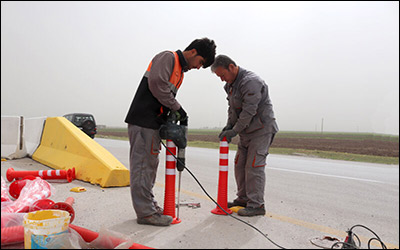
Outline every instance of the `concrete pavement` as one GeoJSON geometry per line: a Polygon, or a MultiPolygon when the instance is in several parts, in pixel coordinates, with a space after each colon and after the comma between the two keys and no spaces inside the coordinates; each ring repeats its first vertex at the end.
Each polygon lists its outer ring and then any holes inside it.
{"type": "MultiPolygon", "coordinates": [[[[257,248],[277,248],[258,232],[231,217],[222,215],[216,215],[209,212],[217,206],[203,194],[195,192],[181,191],[181,202],[201,202],[201,208],[191,208],[186,206],[180,207],[180,215],[181,223],[165,227],[158,227],[147,225],[140,225],[136,223],[136,216],[131,203],[129,187],[102,188],[79,180],[75,180],[71,182],[49,182],[57,191],[49,198],[56,202],[65,201],[68,197],[72,197],[76,200],[73,206],[76,214],[72,224],[98,232],[103,229],[108,229],[128,236],[135,242],[149,247],[170,249],[191,248],[208,248],[212,249],[229,248],[244,248],[248,249],[257,248]],[[74,187],[84,187],[88,191],[78,193],[69,191],[74,187]]],[[[251,218],[240,218],[267,233],[269,237],[286,248],[314,248],[306,238],[303,246],[299,246],[295,237],[286,236],[282,238],[282,223],[267,216],[258,216],[251,218]],[[292,240],[282,241],[287,237],[292,240]]],[[[29,158],[1,161],[1,175],[6,179],[6,171],[11,167],[16,171],[25,170],[51,170],[51,169],[29,158]]],[[[159,202],[163,205],[164,189],[163,180],[164,176],[158,175],[158,181],[154,188],[154,193],[159,202]]],[[[23,244],[2,246],[2,248],[14,249],[23,248],[23,244]]],[[[11,184],[6,180],[7,186],[11,184]]]]}
{"type": "MultiPolygon", "coordinates": [[[[149,247],[170,249],[191,248],[202,248],[219,249],[223,248],[246,249],[274,249],[279,248],[254,229],[240,222],[229,216],[213,214],[209,211],[217,207],[204,193],[187,171],[183,171],[182,178],[181,202],[201,202],[201,208],[181,207],[180,212],[181,223],[165,227],[158,227],[146,225],[140,225],[136,223],[136,215],[132,207],[129,187],[102,188],[83,181],[75,180],[70,183],[50,182],[57,191],[49,198],[56,202],[64,201],[70,196],[75,199],[74,207],[76,214],[75,219],[72,224],[98,232],[107,229],[127,236],[135,242],[149,247]],[[72,187],[84,187],[88,191],[80,193],[70,192],[72,187]]],[[[372,227],[382,239],[390,241],[389,248],[398,247],[398,240],[393,239],[398,232],[398,226],[383,223],[385,216],[381,217],[379,211],[370,211],[370,205],[362,207],[367,209],[365,219],[357,214],[348,214],[348,218],[344,218],[342,213],[343,207],[339,205],[340,210],[331,210],[338,203],[329,199],[315,204],[312,199],[322,192],[315,189],[314,184],[318,187],[320,182],[329,183],[328,188],[346,185],[353,183],[365,190],[367,182],[350,182],[346,179],[341,180],[327,175],[310,175],[305,172],[296,172],[278,171],[270,167],[268,177],[266,198],[268,202],[266,215],[249,218],[245,217],[237,217],[256,227],[276,243],[285,248],[321,249],[310,243],[310,239],[317,237],[330,236],[343,240],[348,227],[358,223],[365,224],[372,227]],[[310,183],[310,188],[317,192],[310,196],[311,200],[306,199],[304,191],[290,188],[291,182],[295,188],[302,185],[307,189],[306,183],[310,183]],[[383,228],[394,228],[397,232],[390,230],[386,232],[377,227],[381,224],[383,228]],[[295,185],[296,180],[304,180],[304,184],[295,185]],[[278,179],[283,181],[282,186],[276,183],[278,179]],[[368,219],[370,213],[375,216],[368,219]]],[[[218,150],[199,150],[192,148],[188,148],[188,164],[213,198],[217,198],[217,174],[215,163],[218,156],[218,150]],[[206,166],[208,161],[213,166],[211,170],[206,166]],[[196,155],[202,159],[193,161],[196,155]]],[[[5,179],[7,170],[10,166],[16,170],[50,170],[52,169],[28,158],[13,160],[1,162],[1,174],[5,179]]],[[[159,203],[163,205],[165,182],[163,155],[161,155],[159,169],[154,190],[154,194],[159,203]]],[[[123,146],[121,152],[119,147],[120,141],[110,145],[106,148],[127,166],[128,147],[123,146]]],[[[235,195],[234,180],[230,169],[228,199],[231,200],[235,195]]],[[[290,165],[297,166],[307,158],[291,157],[294,162],[290,165]]],[[[5,246],[10,249],[23,248],[22,244],[5,246]]],[[[338,190],[341,198],[346,200],[346,194],[338,190]]],[[[273,156],[269,161],[273,165],[278,165],[273,156]]],[[[333,162],[322,160],[317,165],[333,162]]],[[[388,187],[398,185],[398,179],[388,187]]],[[[359,200],[354,205],[359,212],[359,200]]],[[[390,216],[395,222],[398,217],[398,215],[390,216]]],[[[389,185],[379,184],[379,187],[387,188],[389,185]]],[[[378,183],[372,186],[378,189],[378,183]]],[[[355,196],[349,196],[354,200],[355,196]]]]}

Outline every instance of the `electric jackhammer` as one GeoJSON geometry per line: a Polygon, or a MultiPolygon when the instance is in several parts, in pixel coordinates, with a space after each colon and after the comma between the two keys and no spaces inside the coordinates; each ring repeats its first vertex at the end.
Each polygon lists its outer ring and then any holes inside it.
{"type": "Polygon", "coordinates": [[[185,166],[185,149],[187,145],[187,140],[186,136],[187,134],[188,118],[180,122],[179,126],[177,123],[178,122],[176,114],[171,111],[167,118],[167,122],[161,126],[159,132],[161,139],[169,139],[173,141],[178,148],[177,161],[177,170],[180,172],[184,170],[185,166]]]}
{"type": "Polygon", "coordinates": [[[181,178],[181,174],[185,167],[185,149],[187,145],[187,140],[186,136],[187,134],[188,118],[186,117],[183,121],[181,120],[179,125],[177,124],[178,120],[176,114],[171,111],[167,119],[166,124],[161,125],[159,132],[161,139],[169,139],[173,141],[178,148],[177,160],[176,167],[179,173],[178,194],[177,201],[177,218],[179,221],[180,194],[181,178]]]}

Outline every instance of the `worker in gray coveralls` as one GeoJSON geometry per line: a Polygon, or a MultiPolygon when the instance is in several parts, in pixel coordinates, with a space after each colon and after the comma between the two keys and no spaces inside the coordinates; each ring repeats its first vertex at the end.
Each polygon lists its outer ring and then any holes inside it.
{"type": "Polygon", "coordinates": [[[242,206],[246,208],[238,210],[238,215],[243,216],[248,216],[265,215],[264,199],[266,158],[271,144],[275,135],[279,130],[275,119],[271,101],[269,97],[268,87],[264,81],[254,73],[236,65],[232,59],[224,55],[220,55],[216,57],[211,69],[221,80],[226,82],[224,88],[227,94],[228,106],[228,119],[227,124],[219,135],[221,141],[225,136],[228,142],[239,133],[239,137],[238,149],[235,158],[235,175],[237,186],[237,198],[232,202],[228,202],[228,208],[235,206],[242,206]]]}

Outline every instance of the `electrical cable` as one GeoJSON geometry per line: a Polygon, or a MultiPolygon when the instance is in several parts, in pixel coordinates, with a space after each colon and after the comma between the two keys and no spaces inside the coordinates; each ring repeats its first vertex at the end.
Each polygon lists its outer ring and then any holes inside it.
{"type": "MultiPolygon", "coordinates": [[[[362,227],[368,230],[377,237],[369,239],[368,244],[368,249],[371,249],[370,246],[371,241],[375,240],[379,242],[381,244],[382,248],[383,249],[387,249],[386,245],[384,244],[377,234],[367,227],[363,225],[359,224],[357,224],[353,226],[346,232],[350,235],[347,237],[351,237],[350,242],[337,242],[332,245],[331,249],[333,249],[337,246],[341,244],[343,245],[342,248],[353,249],[360,249],[361,247],[361,242],[358,236],[354,233],[351,231],[356,227],[362,227]],[[353,236],[357,239],[358,243],[358,247],[352,238],[353,236]]],[[[268,237],[267,238],[267,234],[262,233],[258,228],[243,220],[234,216],[226,211],[211,197],[198,180],[192,172],[186,167],[185,163],[184,163],[177,158],[174,153],[173,154],[161,139],[162,146],[163,145],[176,160],[180,162],[189,173],[195,180],[203,191],[207,196],[209,198],[223,211],[228,215],[237,220],[249,226],[258,232],[273,244],[278,247],[282,249],[287,249],[283,247],[274,242],[268,237]]]]}
{"type": "Polygon", "coordinates": [[[260,230],[256,227],[241,219],[234,216],[226,211],[210,196],[201,184],[191,171],[186,167],[185,163],[181,162],[175,155],[175,154],[171,152],[167,146],[166,146],[162,140],[161,141],[162,144],[176,160],[180,162],[189,173],[195,180],[206,195],[223,211],[228,215],[237,220],[251,227],[262,235],[267,239],[273,244],[278,247],[282,249],[287,249],[283,247],[274,242],[269,238],[268,239],[267,234],[265,234],[260,230]]]}
{"type": "Polygon", "coordinates": [[[354,233],[351,231],[356,227],[361,227],[368,230],[373,234],[374,234],[376,238],[373,238],[369,239],[368,244],[368,249],[371,249],[371,241],[375,240],[379,242],[381,245],[382,249],[387,249],[386,245],[383,242],[376,233],[369,228],[365,226],[360,224],[357,224],[353,226],[347,231],[348,235],[345,241],[346,242],[336,242],[336,243],[332,245],[331,249],[334,249],[337,245],[341,244],[343,245],[342,248],[353,249],[360,249],[361,247],[361,242],[358,236],[354,233]],[[357,246],[352,238],[354,236],[357,238],[358,242],[358,246],[357,246]]]}

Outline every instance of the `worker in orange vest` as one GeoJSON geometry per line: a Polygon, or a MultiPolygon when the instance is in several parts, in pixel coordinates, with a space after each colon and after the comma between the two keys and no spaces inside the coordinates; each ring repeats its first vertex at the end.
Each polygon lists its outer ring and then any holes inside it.
{"type": "Polygon", "coordinates": [[[161,52],[154,57],[150,63],[139,85],[128,112],[125,121],[128,125],[128,132],[130,144],[130,184],[132,203],[137,216],[137,222],[140,224],[146,224],[160,226],[166,226],[170,225],[173,219],[171,216],[163,215],[163,210],[158,205],[152,190],[155,182],[159,159],[159,155],[161,147],[161,139],[159,133],[159,129],[162,124],[166,122],[167,115],[170,111],[175,112],[179,121],[184,121],[187,117],[187,113],[176,99],[176,94],[182,83],[185,72],[192,69],[207,68],[214,62],[216,47],[214,41],[207,38],[195,39],[183,52],[181,50],[173,51],[165,51],[161,52]]]}

